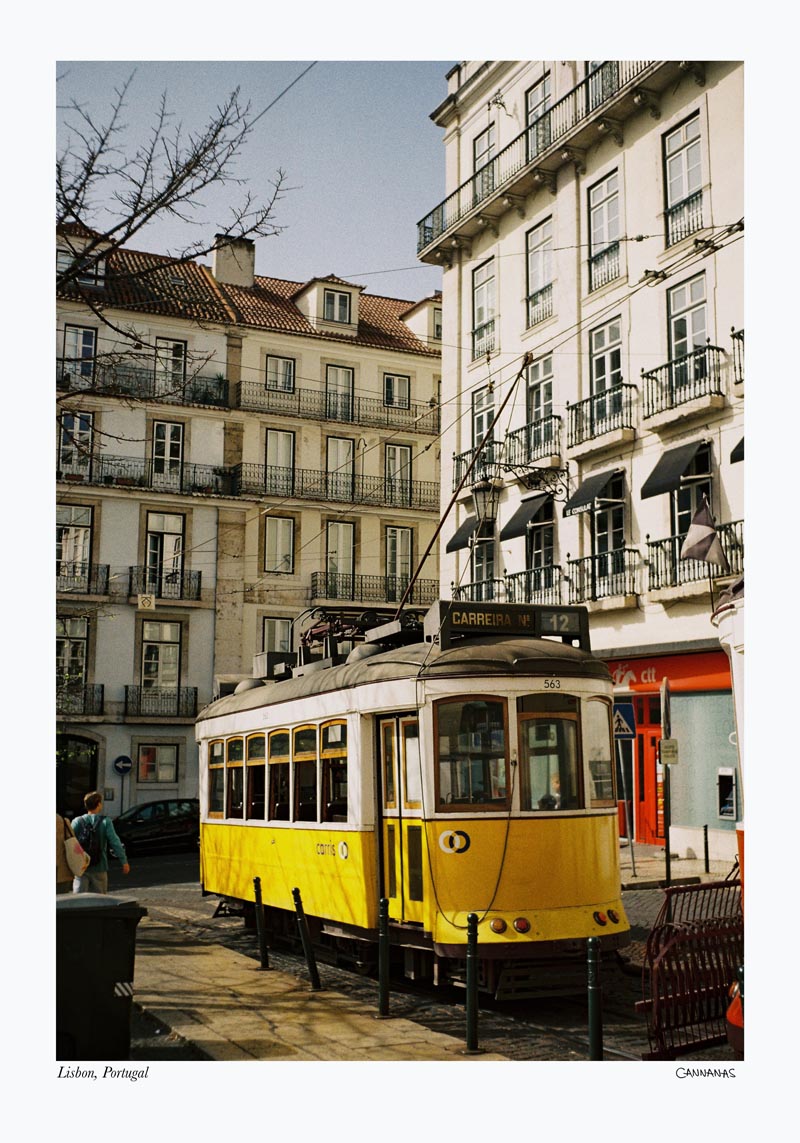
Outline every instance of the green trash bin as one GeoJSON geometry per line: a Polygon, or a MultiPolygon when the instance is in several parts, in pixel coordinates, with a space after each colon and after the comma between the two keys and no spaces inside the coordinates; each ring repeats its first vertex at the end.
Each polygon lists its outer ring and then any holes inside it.
{"type": "Polygon", "coordinates": [[[56,1059],[61,1060],[126,1060],[130,1054],[130,1027],[135,958],[136,927],[147,910],[134,901],[103,894],[83,893],[56,896],[56,1059]]]}

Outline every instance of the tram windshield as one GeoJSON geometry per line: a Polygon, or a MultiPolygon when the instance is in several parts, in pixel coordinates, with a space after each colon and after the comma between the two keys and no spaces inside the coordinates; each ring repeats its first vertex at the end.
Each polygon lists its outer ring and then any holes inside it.
{"type": "Polygon", "coordinates": [[[507,806],[508,796],[506,768],[506,703],[498,699],[473,698],[467,701],[444,700],[436,704],[438,757],[438,802],[440,809],[450,809],[467,804],[503,808],[507,806]]]}

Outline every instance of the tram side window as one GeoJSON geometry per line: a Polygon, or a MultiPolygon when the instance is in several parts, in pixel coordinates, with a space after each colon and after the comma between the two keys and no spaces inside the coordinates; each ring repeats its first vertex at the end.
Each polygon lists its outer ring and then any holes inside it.
{"type": "Polygon", "coordinates": [[[441,700],[435,704],[435,739],[437,747],[437,780],[439,809],[447,811],[468,805],[478,805],[493,808],[505,808],[508,803],[506,760],[506,702],[500,699],[476,697],[468,700],[441,700]]]}
{"type": "Polygon", "coordinates": [[[573,696],[543,694],[527,696],[519,701],[520,739],[520,802],[522,810],[538,810],[555,811],[581,809],[583,804],[578,749],[577,699],[573,696]]]}
{"type": "Polygon", "coordinates": [[[247,779],[247,810],[246,815],[249,820],[263,820],[265,816],[266,771],[265,758],[265,735],[251,735],[247,740],[246,749],[247,767],[246,771],[247,779]]]}
{"type": "Polygon", "coordinates": [[[348,812],[347,789],[347,725],[343,721],[322,726],[321,732],[322,788],[322,820],[326,822],[346,822],[348,812]]]}
{"type": "Polygon", "coordinates": [[[208,810],[209,816],[222,817],[224,810],[224,745],[222,741],[214,741],[209,744],[208,802],[208,810]]]}
{"type": "Polygon", "coordinates": [[[226,792],[226,818],[241,819],[244,813],[244,799],[243,742],[241,738],[227,740],[226,792]]]}
{"type": "Polygon", "coordinates": [[[583,748],[589,771],[590,787],[589,803],[591,807],[615,806],[615,794],[614,769],[612,761],[611,708],[609,703],[601,698],[587,700],[583,706],[583,748]]]}
{"type": "Polygon", "coordinates": [[[290,820],[290,736],[288,730],[279,730],[270,733],[268,743],[269,797],[269,820],[290,820]]]}
{"type": "Polygon", "coordinates": [[[295,729],[293,737],[294,786],[294,821],[318,821],[317,788],[317,726],[308,726],[295,729]]]}

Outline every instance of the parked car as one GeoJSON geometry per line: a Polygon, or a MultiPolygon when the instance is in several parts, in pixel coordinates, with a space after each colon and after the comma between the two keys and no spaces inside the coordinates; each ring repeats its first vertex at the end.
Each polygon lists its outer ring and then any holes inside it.
{"type": "Polygon", "coordinates": [[[199,799],[171,799],[145,803],[132,807],[114,819],[114,826],[128,854],[167,849],[191,849],[199,845],[199,799]]]}

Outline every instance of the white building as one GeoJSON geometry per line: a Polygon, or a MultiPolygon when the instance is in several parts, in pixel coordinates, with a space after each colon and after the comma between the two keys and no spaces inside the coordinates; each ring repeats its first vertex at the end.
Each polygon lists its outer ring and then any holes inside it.
{"type": "MultiPolygon", "coordinates": [[[[374,296],[332,277],[299,284],[255,276],[252,242],[218,248],[212,268],[124,249],[61,291],[57,308],[57,807],[78,812],[88,789],[104,789],[110,814],[137,802],[197,795],[196,712],[213,697],[250,677],[263,652],[291,650],[304,627],[333,603],[360,612],[396,607],[439,519],[439,483],[435,444],[439,414],[441,300],[437,295],[417,303],[374,296]]],[[[439,590],[436,547],[409,600],[423,608],[439,590]]],[[[59,263],[69,265],[90,235],[72,226],[59,234],[59,263]]]]}
{"type": "Polygon", "coordinates": [[[418,254],[423,261],[443,266],[442,503],[460,486],[456,516],[442,532],[441,593],[461,598],[585,604],[589,609],[594,650],[609,661],[622,700],[634,702],[636,741],[622,744],[625,783],[637,840],[664,844],[663,772],[658,761],[662,682],[667,678],[680,763],[672,772],[672,850],[702,854],[705,834],[713,857],[735,854],[734,824],[741,812],[729,667],[711,623],[710,571],[715,593],[743,569],[743,67],[740,63],[641,61],[467,61],[450,70],[447,97],[431,116],[444,130],[447,197],[418,224],[418,254]],[[731,570],[679,558],[684,535],[706,496],[731,570]]]}

